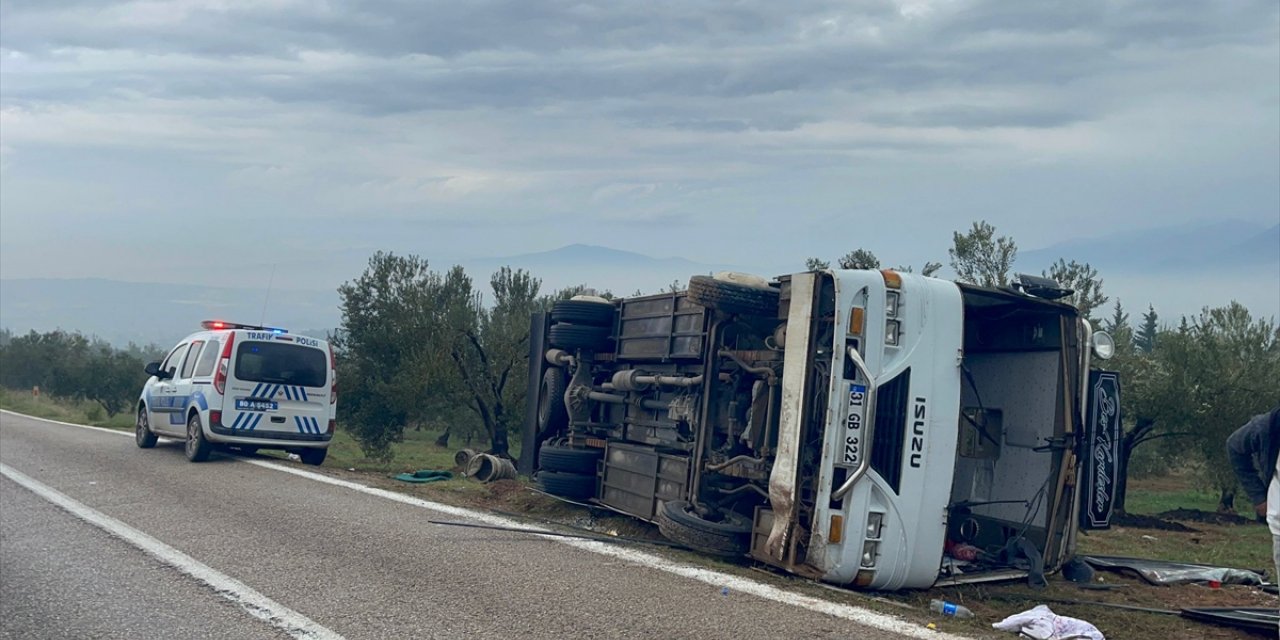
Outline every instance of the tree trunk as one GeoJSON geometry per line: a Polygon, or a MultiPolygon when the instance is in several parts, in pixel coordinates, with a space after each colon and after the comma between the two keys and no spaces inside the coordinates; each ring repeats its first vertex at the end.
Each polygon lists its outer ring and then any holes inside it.
{"type": "Polygon", "coordinates": [[[492,427],[490,431],[491,437],[491,450],[488,452],[496,456],[509,458],[509,445],[504,417],[504,409],[501,402],[496,402],[492,411],[493,421],[492,427]]]}
{"type": "Polygon", "coordinates": [[[1126,507],[1128,472],[1129,465],[1133,452],[1141,442],[1141,438],[1153,428],[1155,421],[1140,418],[1134,428],[1122,434],[1119,458],[1117,467],[1116,490],[1116,495],[1113,505],[1113,510],[1115,514],[1123,515],[1127,514],[1126,507]]]}
{"type": "Polygon", "coordinates": [[[448,426],[444,431],[435,441],[435,445],[443,448],[447,448],[451,434],[451,426],[448,426]]]}
{"type": "Polygon", "coordinates": [[[1113,504],[1113,512],[1117,515],[1126,515],[1127,482],[1129,462],[1135,446],[1128,433],[1122,438],[1115,482],[1115,498],[1113,504]]]}

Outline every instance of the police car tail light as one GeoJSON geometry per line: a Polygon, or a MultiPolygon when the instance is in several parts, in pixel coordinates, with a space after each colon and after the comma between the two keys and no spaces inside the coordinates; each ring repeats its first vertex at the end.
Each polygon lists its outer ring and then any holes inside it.
{"type": "Polygon", "coordinates": [[[215,427],[221,426],[222,410],[211,410],[209,414],[210,426],[215,427]]]}
{"type": "Polygon", "coordinates": [[[220,357],[215,376],[214,383],[215,390],[220,394],[225,394],[226,381],[228,376],[230,360],[235,334],[229,332],[220,357]]]}

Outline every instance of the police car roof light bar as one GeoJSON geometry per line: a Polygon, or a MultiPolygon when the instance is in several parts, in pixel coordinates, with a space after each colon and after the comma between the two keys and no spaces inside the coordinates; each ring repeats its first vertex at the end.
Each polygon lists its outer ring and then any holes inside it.
{"type": "Polygon", "coordinates": [[[286,329],[221,321],[213,320],[206,320],[201,323],[202,328],[209,330],[240,329],[262,331],[268,331],[278,334],[288,334],[286,329]]]}

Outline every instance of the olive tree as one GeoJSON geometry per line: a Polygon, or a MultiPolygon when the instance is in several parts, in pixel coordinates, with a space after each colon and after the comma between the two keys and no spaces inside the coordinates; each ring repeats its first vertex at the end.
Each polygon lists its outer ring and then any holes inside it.
{"type": "Polygon", "coordinates": [[[948,250],[951,268],[955,271],[958,281],[985,286],[1003,286],[1008,284],[1013,264],[1016,259],[1017,251],[1016,243],[1006,236],[995,237],[996,228],[985,221],[973,222],[972,228],[966,233],[953,232],[953,247],[948,250]]]}
{"type": "Polygon", "coordinates": [[[1062,286],[1074,292],[1064,301],[1076,307],[1083,318],[1092,319],[1092,312],[1106,303],[1110,298],[1102,293],[1103,281],[1096,270],[1088,263],[1079,263],[1074,260],[1068,262],[1061,258],[1041,274],[1057,282],[1062,286]]]}

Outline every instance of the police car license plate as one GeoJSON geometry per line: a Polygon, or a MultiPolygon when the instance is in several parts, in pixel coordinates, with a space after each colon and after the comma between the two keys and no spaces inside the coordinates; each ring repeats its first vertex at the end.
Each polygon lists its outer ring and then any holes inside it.
{"type": "Polygon", "coordinates": [[[866,396],[867,389],[865,385],[857,384],[850,384],[847,399],[847,408],[845,420],[843,459],[845,465],[856,467],[861,463],[866,442],[864,424],[866,396]]]}
{"type": "Polygon", "coordinates": [[[274,401],[253,400],[243,399],[237,399],[235,403],[235,409],[245,411],[274,411],[278,410],[278,404],[274,401]]]}

